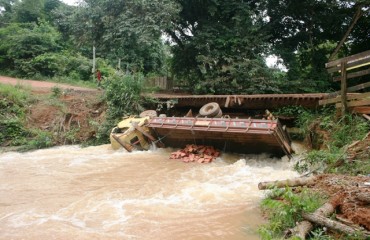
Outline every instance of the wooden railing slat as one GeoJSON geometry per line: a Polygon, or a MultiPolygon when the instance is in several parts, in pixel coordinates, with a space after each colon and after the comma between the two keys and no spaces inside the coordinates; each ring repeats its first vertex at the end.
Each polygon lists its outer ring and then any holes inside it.
{"type": "Polygon", "coordinates": [[[370,57],[370,50],[367,51],[353,55],[336,60],[326,63],[326,68],[334,67],[335,66],[340,65],[341,62],[345,62],[350,63],[351,61],[355,61],[362,58],[366,57],[370,57]]]}
{"type": "MultiPolygon", "coordinates": [[[[364,100],[354,101],[350,101],[346,103],[347,105],[347,107],[365,106],[370,105],[370,99],[362,99],[364,100]]],[[[341,108],[342,103],[337,103],[336,106],[336,108],[341,108]]]]}
{"type": "MultiPolygon", "coordinates": [[[[347,94],[347,99],[350,100],[361,99],[370,97],[370,92],[365,92],[367,93],[351,94],[347,94]]],[[[333,104],[341,101],[341,97],[339,96],[336,97],[328,99],[321,100],[319,101],[319,105],[322,105],[333,104]]]]}
{"type": "MultiPolygon", "coordinates": [[[[350,70],[362,67],[370,64],[370,56],[369,58],[363,59],[360,60],[356,62],[348,63],[346,66],[346,70],[350,70]]],[[[329,67],[327,71],[330,73],[333,73],[341,71],[341,66],[339,65],[340,66],[335,66],[330,68],[329,67]]]]}
{"type": "MultiPolygon", "coordinates": [[[[350,79],[363,76],[369,74],[370,74],[370,67],[369,69],[363,70],[356,72],[348,73],[347,75],[347,79],[350,79]]],[[[339,81],[341,80],[341,76],[338,76],[333,78],[333,81],[339,81]]]]}

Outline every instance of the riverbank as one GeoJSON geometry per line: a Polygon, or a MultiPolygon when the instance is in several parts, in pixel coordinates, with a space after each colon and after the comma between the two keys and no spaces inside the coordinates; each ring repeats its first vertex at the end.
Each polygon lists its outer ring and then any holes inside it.
{"type": "Polygon", "coordinates": [[[18,150],[27,150],[67,144],[80,144],[84,143],[95,136],[98,126],[104,121],[105,115],[105,104],[102,98],[102,92],[92,89],[88,89],[66,85],[61,85],[54,83],[35,81],[27,81],[8,78],[6,79],[2,78],[7,84],[1,84],[0,94],[2,111],[1,114],[1,129],[0,140],[2,148],[14,149],[10,147],[17,147],[18,150]]]}

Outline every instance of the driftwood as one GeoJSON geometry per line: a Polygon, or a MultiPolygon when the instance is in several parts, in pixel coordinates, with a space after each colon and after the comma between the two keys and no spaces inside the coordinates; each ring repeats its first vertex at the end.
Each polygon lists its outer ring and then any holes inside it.
{"type": "MultiPolygon", "coordinates": [[[[313,229],[313,225],[311,222],[307,221],[302,221],[298,223],[297,223],[296,227],[295,227],[286,231],[286,236],[294,236],[298,237],[303,240],[305,240],[307,234],[313,229]]],[[[336,196],[332,198],[329,202],[326,203],[315,211],[313,214],[323,216],[328,216],[334,213],[335,209],[339,204],[339,200],[342,196],[341,194],[337,194],[336,196]]]]}
{"type": "Polygon", "coordinates": [[[332,220],[323,216],[317,214],[313,214],[303,213],[302,216],[305,219],[309,221],[328,228],[349,234],[356,234],[360,233],[367,237],[370,237],[370,232],[369,232],[357,227],[350,227],[337,221],[332,220]]]}
{"type": "Polygon", "coordinates": [[[271,189],[275,187],[280,188],[286,187],[286,186],[290,187],[303,186],[308,185],[312,185],[315,181],[317,178],[314,176],[310,176],[312,177],[306,177],[296,178],[278,181],[262,182],[261,181],[258,185],[259,190],[271,189]]]}

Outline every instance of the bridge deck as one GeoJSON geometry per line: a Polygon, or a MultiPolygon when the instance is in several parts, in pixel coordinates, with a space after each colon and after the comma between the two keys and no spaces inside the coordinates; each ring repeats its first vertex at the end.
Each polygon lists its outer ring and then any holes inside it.
{"type": "Polygon", "coordinates": [[[164,101],[170,100],[174,100],[178,101],[175,107],[201,107],[205,104],[212,102],[217,102],[222,108],[251,109],[249,110],[260,109],[273,109],[280,108],[286,106],[302,106],[308,108],[315,108],[319,106],[319,101],[325,98],[329,95],[325,93],[317,93],[313,94],[269,94],[247,95],[183,95],[161,94],[152,94],[148,95],[148,96],[164,101]]]}

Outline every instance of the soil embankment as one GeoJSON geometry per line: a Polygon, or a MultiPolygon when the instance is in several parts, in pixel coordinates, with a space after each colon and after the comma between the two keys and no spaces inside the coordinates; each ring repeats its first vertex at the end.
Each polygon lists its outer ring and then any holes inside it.
{"type": "MultiPolygon", "coordinates": [[[[8,77],[0,76],[0,83],[5,84],[9,84],[14,86],[19,85],[26,88],[30,88],[34,99],[31,104],[27,106],[26,119],[26,127],[29,129],[36,129],[48,133],[52,136],[53,145],[74,144],[82,143],[95,136],[97,127],[101,124],[105,116],[105,105],[102,100],[102,92],[96,89],[80,87],[64,84],[50,82],[30,80],[24,80],[8,77]]],[[[7,147],[7,142],[2,145],[7,147]]]]}

